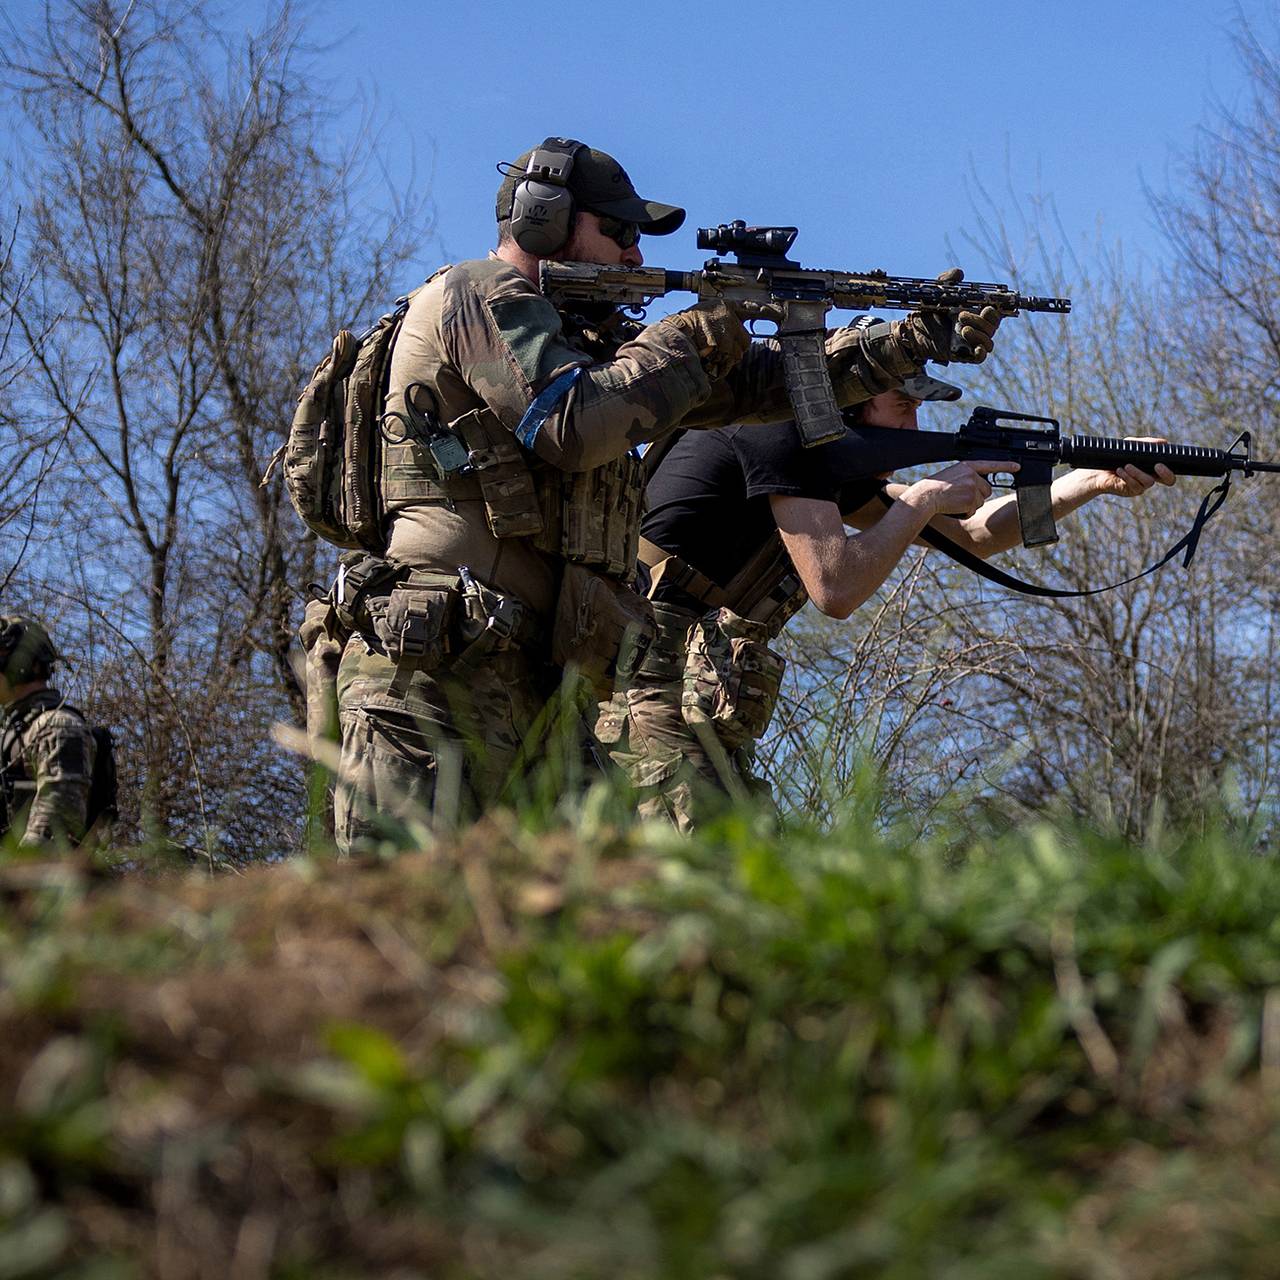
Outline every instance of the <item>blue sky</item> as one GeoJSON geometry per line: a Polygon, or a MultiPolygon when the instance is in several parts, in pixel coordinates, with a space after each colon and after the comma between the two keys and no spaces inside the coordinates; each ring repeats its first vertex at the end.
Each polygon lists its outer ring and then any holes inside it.
{"type": "MultiPolygon", "coordinates": [[[[543,0],[387,0],[365,11],[323,0],[309,9],[325,71],[343,100],[364,98],[386,122],[379,139],[381,159],[393,181],[429,187],[437,212],[437,240],[423,246],[420,267],[483,253],[491,244],[495,166],[552,133],[571,135],[617,155],[644,194],[687,206],[690,220],[676,237],[644,244],[650,262],[682,268],[698,264],[692,228],[733,218],[800,225],[796,254],[807,265],[931,275],[959,258],[972,277],[982,274],[964,248],[976,181],[993,191],[1013,223],[1040,196],[1056,206],[1063,243],[1088,261],[1098,246],[1123,241],[1129,262],[1162,255],[1142,186],[1166,187],[1171,157],[1190,146],[1212,98],[1237,102],[1243,90],[1228,32],[1239,11],[1279,48],[1277,0],[993,0],[976,4],[795,0],[790,3],[655,0],[627,6],[543,0]]],[[[256,25],[267,5],[234,0],[222,6],[233,24],[256,25]]],[[[6,17],[18,25],[41,12],[44,0],[6,0],[6,17]]],[[[386,192],[371,185],[367,198],[384,201],[386,192]]]]}
{"type": "MultiPolygon", "coordinates": [[[[1095,240],[1122,240],[1131,256],[1159,257],[1161,248],[1141,185],[1164,186],[1171,155],[1189,145],[1212,97],[1237,100],[1242,89],[1228,34],[1237,5],[1224,0],[937,3],[695,3],[654,0],[638,5],[388,0],[363,17],[327,58],[342,81],[370,83],[394,122],[384,135],[393,173],[404,178],[413,151],[421,180],[431,179],[443,255],[471,256],[491,244],[494,165],[553,133],[571,135],[618,155],[643,193],[689,207],[687,228],[667,242],[647,242],[648,260],[678,267],[698,262],[691,226],[731,219],[798,224],[800,260],[814,266],[881,266],[900,274],[930,274],[950,263],[946,244],[963,244],[975,174],[1012,208],[1037,193],[1053,199],[1068,243],[1089,257],[1095,240]]],[[[1275,32],[1276,5],[1247,0],[1242,9],[1267,34],[1275,32]]]]}

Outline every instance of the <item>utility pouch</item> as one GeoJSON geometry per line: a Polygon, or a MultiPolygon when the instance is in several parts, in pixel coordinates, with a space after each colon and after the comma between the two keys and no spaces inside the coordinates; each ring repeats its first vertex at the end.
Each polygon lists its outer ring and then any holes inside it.
{"type": "Polygon", "coordinates": [[[663,601],[652,602],[657,630],[657,636],[638,668],[636,673],[645,681],[651,683],[672,684],[682,681],[689,644],[689,632],[700,616],[695,612],[663,601]]]}
{"type": "Polygon", "coordinates": [[[623,577],[632,573],[637,560],[639,531],[643,509],[644,468],[642,460],[628,454],[590,471],[566,474],[562,479],[563,517],[560,552],[567,560],[595,565],[611,577],[623,577]]]}
{"type": "Polygon", "coordinates": [[[634,573],[638,557],[639,531],[643,515],[646,474],[643,460],[629,453],[616,461],[613,468],[613,479],[616,486],[616,492],[606,509],[605,546],[606,558],[606,571],[617,576],[629,576],[634,573]]]}
{"type": "Polygon", "coordinates": [[[373,624],[373,615],[384,612],[386,595],[394,583],[408,574],[409,570],[382,557],[360,552],[349,552],[340,558],[338,574],[326,598],[334,609],[334,625],[346,632],[377,630],[373,624]]]}
{"type": "Polygon", "coordinates": [[[616,687],[626,687],[644,659],[656,636],[656,627],[650,602],[618,581],[582,564],[565,565],[552,628],[551,658],[553,665],[572,671],[585,681],[596,702],[608,700],[616,687]]]}
{"type": "Polygon", "coordinates": [[[541,533],[544,525],[540,504],[528,455],[490,411],[482,409],[465,414],[450,424],[450,431],[460,435],[468,448],[469,473],[478,483],[490,531],[495,538],[529,536],[541,533]]]}
{"type": "Polygon", "coordinates": [[[394,587],[386,599],[385,612],[378,610],[373,617],[374,631],[390,659],[398,665],[407,664],[417,670],[428,671],[437,668],[451,650],[451,639],[459,598],[458,581],[454,576],[413,572],[407,579],[394,587]]]}
{"type": "Polygon", "coordinates": [[[732,751],[761,736],[767,728],[777,701],[786,661],[768,647],[769,632],[764,624],[744,619],[726,607],[704,614],[691,629],[689,648],[683,675],[682,716],[689,725],[710,724],[725,747],[732,751]]]}

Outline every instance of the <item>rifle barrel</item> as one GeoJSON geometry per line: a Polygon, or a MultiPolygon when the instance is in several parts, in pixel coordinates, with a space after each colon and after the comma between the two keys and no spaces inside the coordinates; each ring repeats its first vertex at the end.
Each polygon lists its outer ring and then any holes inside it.
{"type": "Polygon", "coordinates": [[[1245,470],[1247,458],[1221,449],[1170,443],[1143,442],[1118,438],[1082,436],[1064,436],[1060,445],[1062,462],[1075,467],[1114,469],[1131,463],[1147,469],[1162,463],[1177,475],[1220,476],[1232,470],[1245,470]]]}

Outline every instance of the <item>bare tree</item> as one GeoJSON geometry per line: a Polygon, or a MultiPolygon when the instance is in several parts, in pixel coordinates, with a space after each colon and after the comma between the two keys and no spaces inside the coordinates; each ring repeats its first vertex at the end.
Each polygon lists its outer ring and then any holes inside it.
{"type": "Polygon", "coordinates": [[[298,781],[271,749],[265,733],[272,718],[303,711],[289,654],[296,587],[316,575],[316,547],[293,518],[279,483],[259,485],[262,469],[286,425],[298,387],[334,331],[404,289],[401,273],[425,230],[421,201],[392,201],[392,213],[371,217],[354,212],[370,145],[368,128],[336,129],[342,107],[327,99],[295,8],[283,3],[256,32],[237,37],[208,18],[209,5],[158,0],[76,0],[46,7],[43,30],[15,34],[2,61],[12,91],[41,147],[24,253],[39,273],[14,310],[38,378],[27,397],[67,424],[67,465],[56,527],[42,560],[47,572],[78,598],[81,641],[94,646],[143,786],[138,818],[185,847],[276,848],[298,809],[298,781]]]}
{"type": "MultiPolygon", "coordinates": [[[[812,617],[786,641],[793,659],[792,682],[765,756],[776,779],[809,812],[821,812],[823,796],[839,796],[868,752],[879,762],[890,793],[923,818],[938,804],[958,801],[1011,818],[1069,808],[1133,836],[1159,811],[1195,822],[1233,792],[1250,812],[1263,813],[1274,791],[1276,576],[1258,546],[1280,492],[1260,480],[1237,483],[1235,495],[1202,538],[1197,560],[1109,592],[1064,602],[1030,601],[983,583],[932,553],[915,555],[850,625],[812,617]]],[[[1009,227],[1000,202],[979,191],[987,230],[969,250],[999,275],[1074,296],[1078,306],[1069,324],[1019,322],[1003,327],[998,357],[973,378],[975,399],[1059,418],[1064,431],[1113,436],[1151,435],[1225,446],[1246,423],[1271,448],[1266,402],[1277,365],[1265,347],[1241,355],[1243,323],[1224,313],[1239,290],[1223,284],[1223,312],[1205,311],[1203,286],[1186,298],[1186,272],[1148,284],[1113,251],[1092,271],[1061,255],[1046,210],[1033,208],[1025,224],[1009,227]],[[1251,391],[1239,391],[1245,370],[1253,370],[1251,391]]],[[[1098,501],[1074,517],[1051,552],[1018,552],[1001,560],[1026,578],[1081,590],[1116,582],[1154,562],[1188,528],[1206,485],[1188,480],[1175,492],[1137,503],[1098,501]]],[[[1264,288],[1249,307],[1263,342],[1268,303],[1264,288]]],[[[1222,170],[1196,197],[1224,199],[1222,170]]],[[[1206,251],[1202,260],[1221,266],[1229,255],[1206,251]]],[[[1240,229],[1256,255],[1256,229],[1240,229]]],[[[1196,222],[1202,208],[1194,199],[1185,216],[1196,222]]],[[[1244,257],[1242,277],[1262,265],[1244,257]]]]}

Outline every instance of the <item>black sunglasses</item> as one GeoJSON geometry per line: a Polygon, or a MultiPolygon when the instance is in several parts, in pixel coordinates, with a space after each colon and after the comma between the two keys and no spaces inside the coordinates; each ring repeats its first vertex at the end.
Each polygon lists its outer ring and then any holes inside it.
{"type": "Polygon", "coordinates": [[[639,224],[604,215],[598,215],[600,232],[613,241],[622,249],[628,249],[638,244],[641,234],[639,224]]]}

